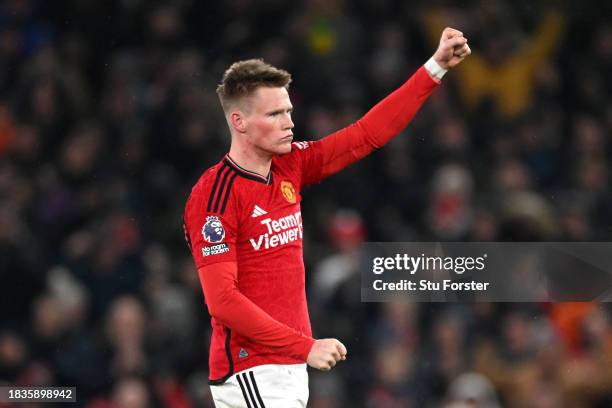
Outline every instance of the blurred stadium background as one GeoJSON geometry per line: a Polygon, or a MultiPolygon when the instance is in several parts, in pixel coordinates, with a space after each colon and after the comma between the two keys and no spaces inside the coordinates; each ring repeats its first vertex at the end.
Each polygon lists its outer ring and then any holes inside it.
{"type": "Polygon", "coordinates": [[[493,240],[609,241],[611,234],[610,136],[612,132],[612,14],[609,2],[475,1],[314,0],[293,2],[278,0],[69,1],[3,0],[0,9],[0,382],[24,386],[63,385],[78,387],[79,407],[212,407],[207,384],[208,318],[197,276],[182,235],[181,216],[188,192],[203,170],[219,160],[228,148],[228,133],[214,90],[224,69],[234,60],[258,56],[293,73],[292,95],[298,140],[317,139],[351,122],[400,83],[433,53],[441,28],[449,24],[467,33],[474,54],[446,80],[403,136],[359,164],[304,192],[305,256],[311,315],[317,337],[338,336],[349,348],[349,359],[328,374],[312,373],[310,407],[491,407],[572,408],[612,406],[612,330],[609,304],[361,304],[356,258],[360,241],[493,240]]]}

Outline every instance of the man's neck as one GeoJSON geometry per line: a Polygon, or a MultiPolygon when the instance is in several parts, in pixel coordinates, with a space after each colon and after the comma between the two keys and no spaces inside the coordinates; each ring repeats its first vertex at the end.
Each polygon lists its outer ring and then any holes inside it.
{"type": "Polygon", "coordinates": [[[244,169],[262,176],[263,177],[267,177],[270,171],[272,159],[272,156],[268,154],[263,154],[251,148],[243,148],[232,142],[229,153],[231,160],[239,166],[244,169]]]}

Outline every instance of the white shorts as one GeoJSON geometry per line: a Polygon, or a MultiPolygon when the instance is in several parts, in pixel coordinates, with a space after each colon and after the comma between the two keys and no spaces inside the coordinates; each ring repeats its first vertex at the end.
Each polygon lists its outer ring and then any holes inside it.
{"type": "Polygon", "coordinates": [[[287,365],[270,364],[253,367],[233,375],[223,384],[210,386],[211,391],[216,408],[305,408],[309,396],[308,377],[306,364],[295,364],[287,365]]]}

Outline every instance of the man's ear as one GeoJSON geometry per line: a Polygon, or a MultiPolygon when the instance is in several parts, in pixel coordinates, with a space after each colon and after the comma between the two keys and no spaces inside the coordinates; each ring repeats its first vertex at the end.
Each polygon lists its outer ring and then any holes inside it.
{"type": "Polygon", "coordinates": [[[234,130],[235,130],[240,133],[244,133],[246,130],[246,120],[245,116],[243,112],[239,110],[235,110],[229,113],[229,122],[234,130]]]}

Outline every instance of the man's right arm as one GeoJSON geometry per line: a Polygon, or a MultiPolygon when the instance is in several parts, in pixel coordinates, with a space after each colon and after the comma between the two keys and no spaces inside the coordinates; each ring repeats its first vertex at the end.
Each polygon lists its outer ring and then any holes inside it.
{"type": "Polygon", "coordinates": [[[198,268],[198,273],[210,315],[227,327],[257,343],[276,349],[283,354],[298,359],[305,361],[315,340],[298,331],[277,321],[240,292],[237,286],[237,266],[235,262],[222,262],[198,268]]]}
{"type": "Polygon", "coordinates": [[[211,265],[199,267],[198,273],[210,315],[225,326],[255,342],[271,348],[277,349],[279,353],[307,362],[310,366],[322,370],[328,370],[334,367],[337,361],[346,359],[346,348],[337,339],[326,339],[316,340],[274,319],[240,292],[237,286],[237,266],[235,262],[220,262],[211,265]]]}

